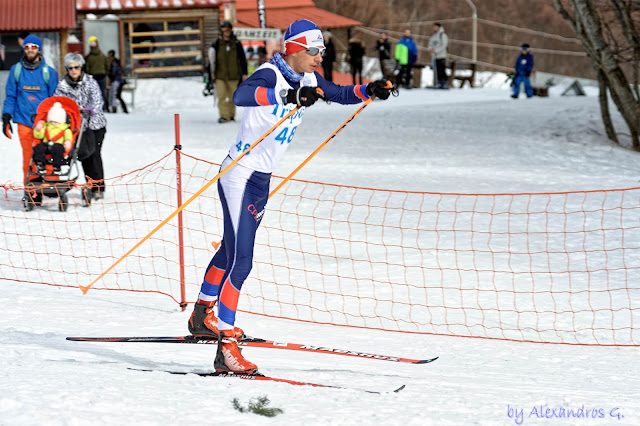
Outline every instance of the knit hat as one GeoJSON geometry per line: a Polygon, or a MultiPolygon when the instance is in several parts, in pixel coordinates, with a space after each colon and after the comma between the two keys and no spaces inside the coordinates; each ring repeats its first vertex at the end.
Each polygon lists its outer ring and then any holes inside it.
{"type": "Polygon", "coordinates": [[[32,34],[30,34],[24,38],[23,45],[23,50],[25,45],[32,44],[37,45],[40,51],[42,51],[42,42],[40,38],[32,34]]]}
{"type": "Polygon", "coordinates": [[[98,45],[98,40],[96,36],[90,36],[88,40],[88,42],[89,46],[94,47],[98,45]]]}
{"type": "Polygon", "coordinates": [[[65,111],[60,102],[55,102],[54,104],[48,112],[47,117],[47,122],[66,123],[67,115],[65,111]]]}
{"type": "Polygon", "coordinates": [[[293,22],[288,28],[284,35],[285,49],[285,54],[288,55],[307,49],[305,46],[324,47],[324,42],[323,35],[319,28],[312,22],[304,19],[293,22]]]}

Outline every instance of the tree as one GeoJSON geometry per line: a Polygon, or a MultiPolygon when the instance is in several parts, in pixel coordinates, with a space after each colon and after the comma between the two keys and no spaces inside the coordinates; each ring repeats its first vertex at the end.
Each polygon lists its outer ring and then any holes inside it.
{"type": "Polygon", "coordinates": [[[557,11],[571,27],[580,41],[597,73],[600,89],[600,102],[602,118],[609,138],[619,144],[617,135],[613,127],[608,107],[608,92],[624,119],[630,130],[633,150],[640,151],[640,102],[639,79],[640,51],[640,6],[637,0],[553,0],[554,5],[557,11]]]}

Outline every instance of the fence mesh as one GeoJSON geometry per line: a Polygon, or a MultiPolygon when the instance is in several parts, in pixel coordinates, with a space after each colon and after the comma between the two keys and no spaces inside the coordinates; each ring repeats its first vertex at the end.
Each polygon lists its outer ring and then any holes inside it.
{"type": "MultiPolygon", "coordinates": [[[[254,268],[243,287],[239,309],[256,314],[310,322],[397,331],[551,343],[640,346],[640,188],[586,192],[499,194],[450,194],[380,190],[292,180],[270,199],[256,241],[254,268]]],[[[80,188],[68,192],[70,206],[64,214],[58,211],[57,198],[46,199],[35,211],[24,212],[20,185],[0,185],[0,280],[74,287],[89,284],[177,208],[176,160],[173,152],[146,167],[106,181],[107,198],[83,208],[80,188]]],[[[179,222],[174,218],[96,284],[91,291],[110,289],[164,294],[181,304],[179,222]]],[[[222,235],[222,211],[214,185],[183,210],[184,266],[187,303],[196,300],[204,271],[222,235]]],[[[219,165],[182,153],[181,182],[185,201],[219,173],[219,165]]],[[[274,187],[282,178],[273,177],[274,187]]]]}

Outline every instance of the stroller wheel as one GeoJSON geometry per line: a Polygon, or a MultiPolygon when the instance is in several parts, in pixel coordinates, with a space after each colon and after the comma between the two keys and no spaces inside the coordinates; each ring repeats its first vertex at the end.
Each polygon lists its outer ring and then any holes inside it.
{"type": "Polygon", "coordinates": [[[68,207],[68,199],[66,193],[62,194],[61,194],[59,198],[59,211],[63,212],[67,212],[66,211],[68,207]]]}
{"type": "Polygon", "coordinates": [[[33,202],[25,196],[22,201],[23,201],[23,205],[26,212],[31,211],[35,208],[35,203],[33,202]]]}
{"type": "Polygon", "coordinates": [[[92,192],[90,188],[84,188],[82,192],[83,200],[82,202],[84,207],[89,207],[91,204],[92,196],[92,192]]]}
{"type": "Polygon", "coordinates": [[[36,206],[40,206],[42,203],[42,194],[34,191],[25,191],[24,195],[22,199],[24,207],[26,211],[30,211],[34,210],[36,206]]]}

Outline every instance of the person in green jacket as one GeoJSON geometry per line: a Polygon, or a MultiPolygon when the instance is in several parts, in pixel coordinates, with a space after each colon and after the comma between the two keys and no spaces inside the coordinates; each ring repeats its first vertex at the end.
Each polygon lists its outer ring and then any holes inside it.
{"type": "Polygon", "coordinates": [[[89,40],[90,53],[85,57],[85,72],[93,77],[99,85],[101,91],[103,103],[102,109],[106,112],[108,106],[106,89],[107,85],[107,81],[106,78],[109,73],[109,63],[106,57],[99,47],[97,36],[91,36],[89,40]]]}

